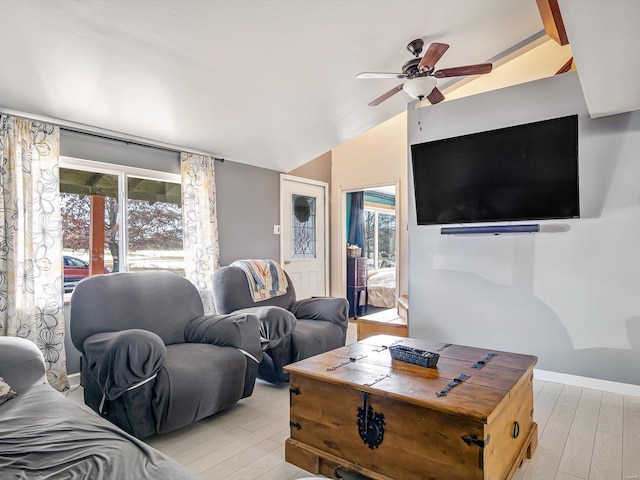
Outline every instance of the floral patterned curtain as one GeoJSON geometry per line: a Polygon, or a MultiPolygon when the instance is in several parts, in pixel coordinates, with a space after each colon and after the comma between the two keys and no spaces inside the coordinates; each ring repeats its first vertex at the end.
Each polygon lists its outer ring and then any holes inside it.
{"type": "Polygon", "coordinates": [[[184,239],[185,263],[185,276],[196,285],[200,292],[204,307],[205,313],[213,313],[215,309],[213,301],[212,276],[219,266],[219,248],[216,209],[215,176],[214,171],[214,159],[207,156],[184,153],[180,154],[181,164],[182,186],[182,208],[184,239]]]}
{"type": "Polygon", "coordinates": [[[68,386],[64,342],[61,232],[58,159],[59,153],[59,128],[44,123],[2,115],[0,119],[0,157],[2,164],[0,172],[0,335],[24,337],[34,341],[42,352],[46,363],[48,380],[57,390],[65,390],[68,386]]]}

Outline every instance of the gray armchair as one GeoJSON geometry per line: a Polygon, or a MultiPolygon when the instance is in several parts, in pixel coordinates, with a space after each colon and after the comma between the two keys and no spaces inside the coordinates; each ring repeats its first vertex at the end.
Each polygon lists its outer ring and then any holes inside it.
{"type": "Polygon", "coordinates": [[[72,342],[82,355],[81,378],[85,403],[97,412],[129,433],[141,438],[178,429],[226,408],[252,393],[262,352],[260,342],[260,328],[257,318],[249,313],[233,315],[204,315],[202,302],[198,291],[187,279],[166,271],[150,271],[93,276],[81,281],[76,287],[71,297],[70,327],[72,342]]]}
{"type": "Polygon", "coordinates": [[[45,361],[42,354],[33,342],[22,338],[0,336],[0,376],[17,392],[17,396],[0,406],[0,479],[97,479],[174,480],[196,480],[195,476],[166,456],[106,421],[77,406],[73,401],[51,387],[45,377],[45,361]]]}
{"type": "Polygon", "coordinates": [[[288,382],[288,375],[283,371],[283,367],[289,364],[345,345],[348,322],[348,302],[345,298],[331,297],[315,297],[297,300],[293,284],[287,274],[288,287],[285,295],[278,296],[259,302],[254,302],[245,273],[241,268],[233,266],[225,266],[216,271],[213,276],[213,289],[216,311],[221,314],[252,314],[257,316],[260,323],[263,354],[257,376],[272,383],[288,382]]]}

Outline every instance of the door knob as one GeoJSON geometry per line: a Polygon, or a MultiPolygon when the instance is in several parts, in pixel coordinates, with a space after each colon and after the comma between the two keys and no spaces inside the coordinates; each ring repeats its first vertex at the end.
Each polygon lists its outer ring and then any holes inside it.
{"type": "Polygon", "coordinates": [[[286,265],[292,263],[288,260],[285,260],[284,263],[286,265]]]}

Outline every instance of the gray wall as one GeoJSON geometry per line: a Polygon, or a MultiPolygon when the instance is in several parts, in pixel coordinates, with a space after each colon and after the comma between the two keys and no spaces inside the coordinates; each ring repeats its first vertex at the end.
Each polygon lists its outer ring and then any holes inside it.
{"type": "Polygon", "coordinates": [[[273,235],[273,226],[279,224],[279,184],[280,172],[233,162],[226,161],[215,163],[217,210],[218,225],[220,248],[220,265],[228,265],[238,259],[247,259],[247,258],[280,260],[280,235],[273,235]]]}
{"type": "Polygon", "coordinates": [[[408,126],[410,144],[574,114],[579,114],[580,219],[540,222],[544,228],[559,227],[568,231],[560,233],[463,236],[440,235],[440,226],[417,226],[413,188],[409,191],[410,207],[409,237],[410,241],[410,336],[537,355],[539,369],[634,384],[640,384],[640,238],[640,111],[590,120],[576,72],[415,110],[409,107],[408,126]],[[423,128],[417,128],[420,114],[423,128]]]}
{"type": "Polygon", "coordinates": [[[179,152],[144,146],[82,133],[61,129],[60,140],[60,154],[64,156],[134,167],[179,174],[180,170],[179,152]]]}

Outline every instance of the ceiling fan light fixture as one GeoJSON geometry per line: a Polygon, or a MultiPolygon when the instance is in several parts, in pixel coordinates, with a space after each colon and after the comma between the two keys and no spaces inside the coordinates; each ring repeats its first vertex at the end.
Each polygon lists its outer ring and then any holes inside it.
{"type": "Polygon", "coordinates": [[[412,98],[421,100],[429,95],[437,85],[436,79],[430,76],[424,76],[422,77],[416,77],[407,81],[402,87],[405,92],[412,98]]]}

